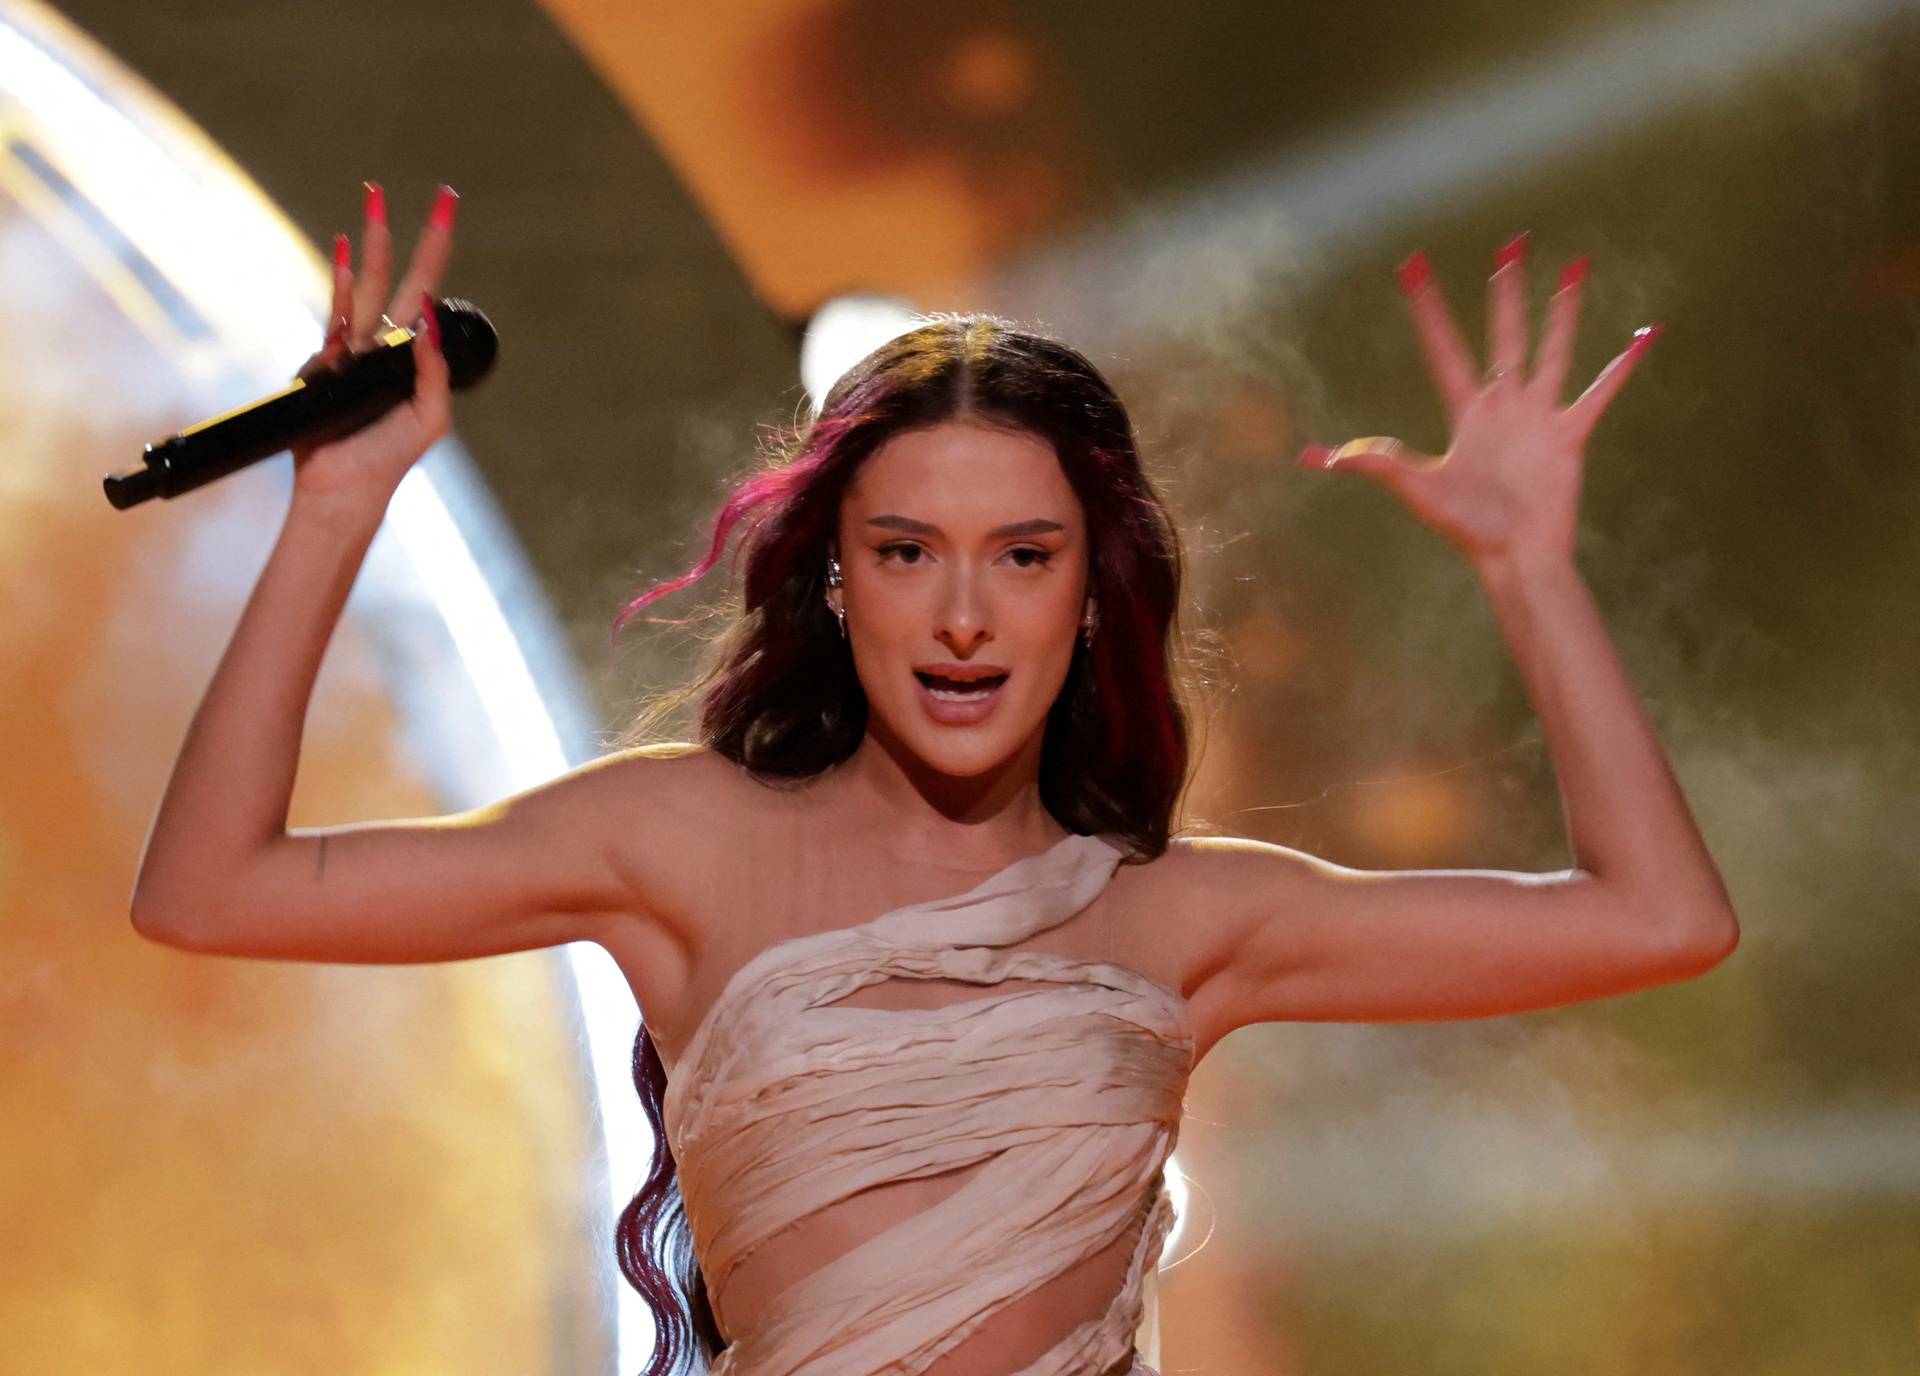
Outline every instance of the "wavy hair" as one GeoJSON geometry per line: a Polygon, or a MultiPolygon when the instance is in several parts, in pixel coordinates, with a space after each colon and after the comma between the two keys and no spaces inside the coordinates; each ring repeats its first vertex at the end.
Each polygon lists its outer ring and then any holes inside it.
{"type": "MultiPolygon", "coordinates": [[[[644,743],[669,712],[698,699],[698,741],[772,787],[803,782],[851,756],[865,734],[868,703],[824,595],[826,566],[845,492],[861,464],[894,435],[957,420],[1006,427],[1048,440],[1086,515],[1090,590],[1098,600],[1099,628],[1090,645],[1077,640],[1067,678],[1047,718],[1038,777],[1043,806],[1072,832],[1110,834],[1128,844],[1126,863],[1144,863],[1164,853],[1188,774],[1191,699],[1197,681],[1179,621],[1183,558],[1177,529],[1140,462],[1131,418],[1111,386],[1078,350],[995,315],[940,313],[877,348],[836,381],[814,419],[779,434],[758,471],[739,483],[720,508],[706,556],[680,577],[657,584],[625,606],[613,626],[614,638],[651,603],[697,580],[715,566],[734,527],[747,523],[733,563],[746,562],[738,602],[692,681],[652,701],[620,738],[620,745],[644,743]]],[[[647,1180],[619,1220],[616,1243],[621,1269],[653,1310],[659,1340],[643,1376],[666,1376],[696,1338],[710,1361],[724,1346],[692,1246],[661,1114],[667,1075],[644,1022],[635,1045],[633,1076],[657,1143],[647,1180]],[[673,1301],[668,1269],[690,1302],[685,1315],[673,1301]]]]}

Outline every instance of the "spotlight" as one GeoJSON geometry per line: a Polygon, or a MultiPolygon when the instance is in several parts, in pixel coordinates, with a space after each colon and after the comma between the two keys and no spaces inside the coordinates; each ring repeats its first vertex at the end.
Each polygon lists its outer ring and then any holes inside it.
{"type": "Polygon", "coordinates": [[[815,415],[819,414],[825,396],[846,371],[880,345],[915,327],[922,318],[906,300],[873,293],[852,293],[833,298],[819,307],[809,319],[801,342],[800,359],[801,378],[815,415]]]}

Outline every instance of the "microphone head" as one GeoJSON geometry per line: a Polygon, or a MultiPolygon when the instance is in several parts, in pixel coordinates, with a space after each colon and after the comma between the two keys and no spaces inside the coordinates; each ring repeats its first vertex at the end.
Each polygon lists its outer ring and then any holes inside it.
{"type": "Polygon", "coordinates": [[[487,374],[496,360],[498,349],[497,333],[488,318],[471,302],[462,298],[445,298],[435,303],[435,311],[440,327],[443,353],[449,367],[449,386],[456,390],[468,388],[487,374]]]}

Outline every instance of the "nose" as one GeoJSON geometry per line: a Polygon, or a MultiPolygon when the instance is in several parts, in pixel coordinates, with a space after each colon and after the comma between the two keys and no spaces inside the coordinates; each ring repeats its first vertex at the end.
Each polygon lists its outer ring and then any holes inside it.
{"type": "Polygon", "coordinates": [[[990,599],[975,577],[963,568],[945,582],[936,611],[935,634],[960,657],[964,657],[979,645],[992,638],[992,616],[990,599]]]}

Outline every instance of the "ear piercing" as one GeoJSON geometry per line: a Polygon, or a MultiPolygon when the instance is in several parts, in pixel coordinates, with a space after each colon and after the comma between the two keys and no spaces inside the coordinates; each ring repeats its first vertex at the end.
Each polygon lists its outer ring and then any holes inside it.
{"type": "MultiPolygon", "coordinates": [[[[827,561],[827,585],[831,588],[841,588],[843,584],[841,567],[837,558],[830,556],[827,561]]],[[[830,597],[827,604],[837,619],[842,640],[848,639],[844,607],[834,605],[830,597]]]]}

